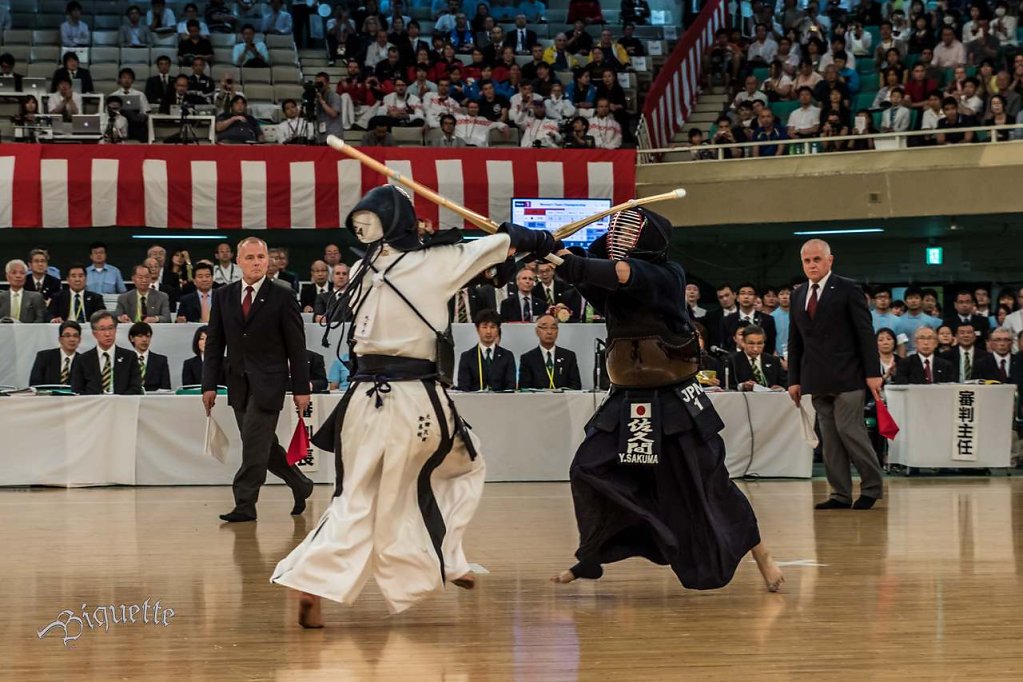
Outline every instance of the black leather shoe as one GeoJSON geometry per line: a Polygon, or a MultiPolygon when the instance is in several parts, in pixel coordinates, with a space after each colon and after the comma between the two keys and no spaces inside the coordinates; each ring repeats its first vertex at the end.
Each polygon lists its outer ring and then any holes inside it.
{"type": "Polygon", "coordinates": [[[862,510],[868,510],[872,508],[877,501],[877,498],[865,495],[861,495],[852,506],[853,509],[862,510]]]}
{"type": "Polygon", "coordinates": [[[316,485],[310,481],[308,487],[299,494],[295,496],[295,500],[291,515],[301,515],[306,510],[306,499],[310,497],[316,485]]]}
{"type": "Polygon", "coordinates": [[[255,521],[256,518],[233,511],[226,514],[222,514],[218,517],[225,522],[248,522],[255,521]]]}
{"type": "Polygon", "coordinates": [[[834,499],[829,499],[815,505],[815,509],[819,510],[842,509],[850,509],[850,504],[841,502],[834,499]]]}

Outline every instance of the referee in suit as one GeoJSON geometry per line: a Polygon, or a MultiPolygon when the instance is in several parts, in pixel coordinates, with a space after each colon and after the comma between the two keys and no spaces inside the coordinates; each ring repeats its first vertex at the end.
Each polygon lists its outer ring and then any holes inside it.
{"type": "Polygon", "coordinates": [[[821,432],[825,470],[831,490],[828,500],[816,504],[816,509],[870,509],[883,494],[883,475],[864,423],[865,389],[869,389],[874,400],[880,400],[882,381],[871,317],[860,287],[853,281],[834,274],[831,270],[834,258],[828,244],[822,240],[812,239],[805,243],[800,252],[804,272],[809,280],[795,287],[792,296],[788,351],[789,393],[798,408],[802,393],[811,394],[821,432]],[[850,464],[856,467],[861,479],[860,497],[853,503],[850,464]]]}
{"type": "Polygon", "coordinates": [[[295,407],[303,414],[310,403],[310,385],[303,324],[296,299],[290,290],[275,284],[267,278],[269,256],[266,243],[251,236],[241,241],[237,249],[237,262],[242,272],[242,279],[216,290],[207,332],[202,375],[203,402],[208,416],[214,405],[221,376],[225,375],[225,350],[231,357],[226,366],[226,380],[229,404],[234,410],[242,442],[242,463],[233,481],[235,509],[219,517],[226,522],[255,521],[258,496],[268,470],[289,484],[294,498],[293,516],[303,512],[315,485],[295,466],[286,464],[286,454],[275,433],[286,392],[292,390],[295,407]]]}

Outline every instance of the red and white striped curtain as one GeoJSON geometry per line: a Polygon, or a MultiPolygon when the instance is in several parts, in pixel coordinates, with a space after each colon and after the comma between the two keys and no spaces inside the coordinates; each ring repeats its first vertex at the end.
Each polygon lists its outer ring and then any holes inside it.
{"type": "Polygon", "coordinates": [[[653,82],[646,98],[639,133],[640,147],[646,149],[669,147],[674,136],[683,126],[696,102],[700,80],[701,64],[704,52],[713,42],[715,32],[721,28],[727,28],[727,5],[725,0],[711,0],[704,7],[692,25],[688,27],[653,82]]]}
{"type": "MultiPolygon", "coordinates": [[[[114,226],[189,229],[337,229],[364,192],[383,183],[385,178],[328,148],[137,145],[13,145],[0,145],[0,228],[43,227],[52,228],[114,226]]],[[[404,175],[435,189],[448,198],[498,222],[508,220],[511,197],[611,198],[616,204],[629,200],[635,194],[635,150],[586,150],[367,148],[368,153],[404,175]]],[[[466,227],[459,215],[416,197],[416,213],[442,228],[466,227]]]]}

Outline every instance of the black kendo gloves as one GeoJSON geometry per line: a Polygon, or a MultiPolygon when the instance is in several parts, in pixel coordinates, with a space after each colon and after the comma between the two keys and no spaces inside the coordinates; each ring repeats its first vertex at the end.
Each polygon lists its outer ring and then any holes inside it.
{"type": "Polygon", "coordinates": [[[555,250],[555,241],[551,233],[546,230],[533,230],[508,222],[500,224],[499,232],[509,234],[511,245],[518,253],[531,253],[537,258],[543,258],[555,250]]]}

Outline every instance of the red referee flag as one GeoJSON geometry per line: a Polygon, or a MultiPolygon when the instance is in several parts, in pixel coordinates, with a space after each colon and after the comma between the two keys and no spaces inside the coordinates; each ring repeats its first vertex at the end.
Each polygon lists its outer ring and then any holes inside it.
{"type": "Polygon", "coordinates": [[[879,434],[889,440],[894,440],[899,431],[899,427],[892,417],[885,403],[880,400],[876,402],[877,410],[877,425],[879,434]]]}
{"type": "Polygon", "coordinates": [[[289,466],[294,465],[307,456],[309,445],[308,436],[304,419],[300,416],[286,454],[286,461],[289,466]]]}

